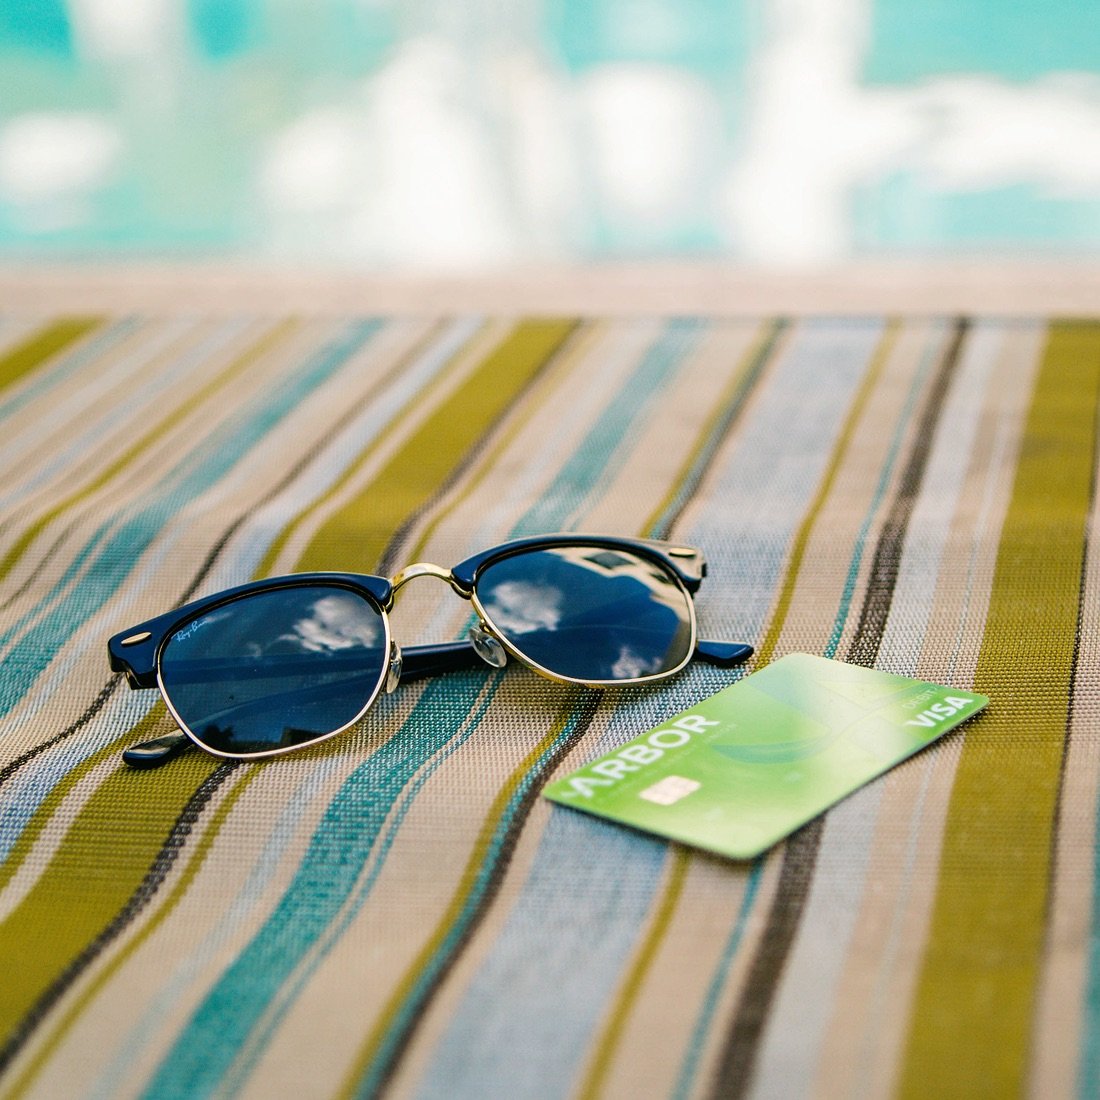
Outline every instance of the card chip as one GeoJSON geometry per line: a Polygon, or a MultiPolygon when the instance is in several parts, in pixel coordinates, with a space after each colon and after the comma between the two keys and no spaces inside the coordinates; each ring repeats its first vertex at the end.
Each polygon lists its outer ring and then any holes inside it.
{"type": "Polygon", "coordinates": [[[701,784],[694,780],[685,777],[670,775],[665,777],[655,784],[641,791],[639,796],[648,801],[661,805],[671,805],[699,788],[701,784]]]}

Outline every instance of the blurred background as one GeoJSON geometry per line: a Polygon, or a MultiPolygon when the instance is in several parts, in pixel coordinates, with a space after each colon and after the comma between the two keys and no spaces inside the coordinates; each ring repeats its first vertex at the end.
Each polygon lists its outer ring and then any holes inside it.
{"type": "Polygon", "coordinates": [[[455,269],[518,264],[698,258],[792,267],[883,257],[1090,256],[1100,242],[1100,5],[1094,0],[273,0],[0,0],[0,259],[234,258],[259,263],[313,263],[361,269],[455,269]]]}

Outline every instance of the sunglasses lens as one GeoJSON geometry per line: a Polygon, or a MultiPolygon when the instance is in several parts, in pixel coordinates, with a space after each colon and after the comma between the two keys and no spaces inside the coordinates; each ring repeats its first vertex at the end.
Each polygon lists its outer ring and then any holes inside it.
{"type": "Polygon", "coordinates": [[[250,594],[190,620],[171,635],[161,653],[160,672],[164,692],[179,718],[202,744],[221,753],[251,756],[316,741],[351,724],[374,698],[383,682],[388,656],[385,621],[380,610],[359,594],[337,586],[301,585],[250,594]]]}
{"type": "Polygon", "coordinates": [[[579,546],[520,552],[490,563],[478,576],[476,594],[487,621],[525,659],[556,675],[592,683],[608,683],[658,677],[682,666],[690,656],[693,643],[693,617],[690,597],[672,574],[656,562],[623,550],[579,546]]]}

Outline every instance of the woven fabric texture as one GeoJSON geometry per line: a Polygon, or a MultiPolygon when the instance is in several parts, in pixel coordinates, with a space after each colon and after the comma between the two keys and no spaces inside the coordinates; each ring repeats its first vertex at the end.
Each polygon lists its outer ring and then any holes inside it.
{"type": "MultiPolygon", "coordinates": [[[[864,1097],[1100,1095],[1100,945],[1096,864],[1100,751],[1100,511],[1096,504],[1100,323],[961,318],[763,319],[0,317],[0,715],[0,1097],[864,1097]],[[242,765],[192,752],[151,773],[126,768],[120,750],[173,728],[154,691],[132,691],[106,668],[107,635],[199,595],[270,574],[320,568],[391,574],[414,560],[450,564],[511,537],[556,530],[668,537],[701,547],[711,566],[696,602],[704,636],[753,642],[758,653],[742,671],[697,666],[661,685],[601,691],[555,685],[518,666],[462,672],[402,686],[352,730],[313,750],[242,765]],[[549,804],[540,787],[777,657],[797,649],[976,690],[992,697],[988,712],[861,790],[751,864],[721,860],[549,804]]],[[[470,608],[446,586],[424,578],[400,594],[393,629],[403,645],[462,637],[470,608]]]]}

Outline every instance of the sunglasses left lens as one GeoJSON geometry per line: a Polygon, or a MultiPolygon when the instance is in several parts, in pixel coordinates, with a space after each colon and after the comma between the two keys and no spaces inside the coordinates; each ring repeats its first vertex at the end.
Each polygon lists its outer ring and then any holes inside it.
{"type": "Polygon", "coordinates": [[[214,751],[237,756],[259,755],[320,740],[354,722],[376,696],[383,682],[388,661],[387,630],[381,610],[360,594],[334,585],[296,585],[246,595],[197,616],[180,626],[168,639],[160,655],[160,675],[163,691],[176,715],[199,742],[214,751]]]}

